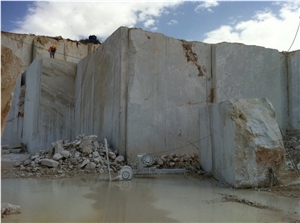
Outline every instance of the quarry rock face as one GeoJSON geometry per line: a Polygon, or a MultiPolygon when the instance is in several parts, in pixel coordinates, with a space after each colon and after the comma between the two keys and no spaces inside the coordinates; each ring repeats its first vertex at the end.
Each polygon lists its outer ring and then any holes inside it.
{"type": "MultiPolygon", "coordinates": [[[[277,174],[281,171],[285,161],[285,151],[280,130],[275,118],[275,112],[273,107],[268,99],[232,99],[211,105],[212,119],[212,153],[211,162],[203,166],[204,170],[211,169],[213,174],[218,180],[226,182],[237,188],[252,187],[265,187],[269,186],[269,167],[277,174]]],[[[201,159],[209,158],[202,153],[200,148],[200,155],[201,159]]]]}
{"type": "MultiPolygon", "coordinates": [[[[74,63],[67,61],[72,57],[80,57],[80,53],[70,53],[78,47],[78,52],[82,52],[76,42],[64,44],[62,38],[37,37],[33,35],[22,36],[18,35],[3,36],[3,44],[8,46],[30,64],[25,73],[18,78],[9,119],[1,140],[6,144],[20,141],[26,144],[29,152],[33,153],[47,148],[51,143],[61,139],[73,139],[77,134],[97,135],[108,140],[113,148],[117,148],[126,161],[133,162],[138,153],[153,153],[159,155],[165,154],[165,151],[188,155],[206,150],[203,162],[209,162],[213,154],[211,129],[213,114],[209,104],[231,99],[268,97],[276,112],[276,120],[284,134],[289,125],[299,131],[299,106],[297,82],[299,75],[298,52],[286,55],[275,50],[234,43],[208,44],[175,39],[158,33],[120,27],[93,53],[74,63]],[[58,47],[56,59],[50,59],[46,48],[54,42],[58,47]],[[27,41],[34,44],[27,48],[27,41]],[[35,56],[29,58],[30,53],[35,56]]],[[[102,162],[92,150],[100,146],[95,142],[83,151],[85,155],[95,157],[94,164],[102,162]]],[[[176,166],[176,160],[171,164],[176,166]]],[[[72,162],[76,162],[72,156],[72,162]]]]}
{"type": "MultiPolygon", "coordinates": [[[[48,57],[49,59],[49,54],[48,49],[52,44],[56,45],[57,49],[55,56],[56,59],[76,63],[88,55],[95,52],[100,45],[101,44],[95,44],[89,43],[85,44],[68,39],[63,39],[62,37],[58,37],[36,36],[32,34],[18,34],[5,32],[1,31],[1,77],[2,81],[1,88],[1,134],[2,134],[8,113],[10,110],[10,106],[12,98],[12,92],[14,91],[16,95],[14,99],[15,105],[14,111],[11,112],[9,120],[15,120],[19,114],[19,105],[16,101],[20,100],[20,84],[14,89],[18,76],[22,76],[21,72],[24,72],[31,64],[35,58],[48,57]]],[[[13,141],[17,141],[20,137],[20,129],[23,120],[17,119],[19,120],[9,124],[8,128],[12,128],[15,130],[9,130],[10,134],[14,134],[13,141]]]]}
{"type": "Polygon", "coordinates": [[[284,133],[288,126],[288,103],[287,87],[286,60],[284,54],[272,49],[268,49],[261,47],[253,46],[249,46],[242,44],[235,44],[221,43],[212,46],[214,64],[215,64],[214,86],[215,98],[214,102],[218,102],[231,99],[248,98],[268,98],[272,104],[276,112],[276,116],[275,118],[284,133]],[[273,64],[273,66],[267,66],[267,64],[273,64]]]}
{"type": "Polygon", "coordinates": [[[16,82],[16,80],[22,68],[22,62],[20,58],[16,56],[12,50],[2,45],[1,46],[1,134],[2,136],[3,129],[9,112],[11,107],[11,103],[13,90],[16,82]]]}
{"type": "MultiPolygon", "coordinates": [[[[73,137],[74,125],[74,87],[76,72],[76,64],[70,62],[50,59],[51,58],[37,58],[26,71],[26,77],[23,84],[26,85],[24,111],[23,122],[17,127],[23,129],[22,138],[18,140],[23,142],[27,145],[28,152],[33,153],[43,149],[47,149],[48,145],[61,138],[70,139],[73,137]]],[[[4,132],[2,141],[8,140],[10,136],[8,132],[4,132]]],[[[61,145],[57,142],[57,152],[61,151],[61,145]]],[[[19,121],[17,118],[15,122],[19,121]]]]}
{"type": "Polygon", "coordinates": [[[127,153],[126,159],[130,162],[134,161],[138,152],[157,153],[172,149],[177,153],[197,153],[197,145],[199,128],[197,124],[199,105],[207,100],[210,90],[207,86],[207,82],[210,78],[211,72],[210,55],[210,45],[202,43],[183,41],[138,29],[129,29],[122,26],[105,41],[95,54],[89,56],[78,63],[76,82],[76,92],[75,115],[76,120],[75,127],[77,133],[96,134],[102,138],[106,138],[123,154],[127,153]],[[176,147],[182,148],[177,152],[176,147]],[[79,86],[90,86],[84,88],[79,86]]]}
{"type": "Polygon", "coordinates": [[[50,57],[49,54],[48,49],[52,44],[56,45],[57,50],[55,54],[55,59],[62,60],[71,62],[76,63],[88,55],[95,52],[100,45],[101,44],[90,44],[92,43],[85,44],[72,40],[68,39],[64,39],[61,37],[39,36],[32,34],[18,34],[6,32],[1,31],[1,44],[12,50],[16,56],[22,60],[23,66],[25,66],[23,71],[31,64],[34,59],[41,57],[50,57]]]}

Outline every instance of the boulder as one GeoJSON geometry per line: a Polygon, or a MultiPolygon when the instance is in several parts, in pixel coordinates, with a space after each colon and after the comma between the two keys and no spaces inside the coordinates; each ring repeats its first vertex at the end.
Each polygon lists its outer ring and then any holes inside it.
{"type": "Polygon", "coordinates": [[[212,117],[212,128],[211,132],[213,133],[211,146],[213,145],[211,156],[210,158],[206,153],[201,154],[202,150],[200,150],[200,155],[202,167],[207,171],[211,168],[213,176],[218,180],[227,182],[236,188],[257,187],[269,187],[269,173],[268,169],[271,168],[277,175],[282,171],[282,167],[285,162],[285,150],[283,144],[282,136],[278,125],[275,119],[275,112],[271,102],[267,99],[233,99],[217,103],[211,105],[212,117]]]}
{"type": "Polygon", "coordinates": [[[41,164],[48,167],[53,167],[51,168],[56,167],[59,165],[59,162],[56,161],[51,159],[41,159],[41,164]]]}

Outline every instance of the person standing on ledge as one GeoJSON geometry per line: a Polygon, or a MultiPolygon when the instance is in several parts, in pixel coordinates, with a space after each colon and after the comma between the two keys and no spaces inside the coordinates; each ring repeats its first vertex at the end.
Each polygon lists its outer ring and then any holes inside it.
{"type": "Polygon", "coordinates": [[[50,58],[53,58],[54,60],[54,55],[56,51],[56,47],[57,46],[53,45],[49,47],[48,51],[50,54],[50,58]]]}

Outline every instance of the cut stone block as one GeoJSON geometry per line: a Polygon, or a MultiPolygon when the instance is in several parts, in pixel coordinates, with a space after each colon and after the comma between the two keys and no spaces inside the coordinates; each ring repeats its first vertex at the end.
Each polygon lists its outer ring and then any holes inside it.
{"type": "MultiPolygon", "coordinates": [[[[233,99],[213,104],[211,109],[212,113],[212,164],[206,164],[208,168],[212,165],[212,173],[218,180],[227,182],[236,188],[257,187],[265,187],[269,186],[269,175],[268,168],[272,168],[275,173],[280,172],[282,166],[285,162],[285,150],[283,145],[282,136],[278,125],[275,119],[275,112],[272,105],[268,99],[233,99]]],[[[200,154],[201,159],[210,159],[210,157],[201,157],[201,149],[200,154]]]]}

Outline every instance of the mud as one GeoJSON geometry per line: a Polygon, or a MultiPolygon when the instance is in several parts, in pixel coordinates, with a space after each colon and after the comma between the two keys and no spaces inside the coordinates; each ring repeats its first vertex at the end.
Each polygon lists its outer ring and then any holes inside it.
{"type": "Polygon", "coordinates": [[[1,222],[234,222],[297,222],[300,218],[300,213],[299,209],[300,203],[299,199],[274,195],[265,191],[245,190],[236,190],[229,188],[221,187],[219,183],[213,179],[198,179],[191,177],[186,178],[182,175],[160,175],[135,177],[130,181],[109,182],[107,175],[98,175],[75,178],[55,179],[2,179],[2,186],[1,190],[2,202],[8,202],[21,206],[21,213],[7,216],[1,222]],[[250,206],[246,204],[228,200],[224,201],[224,195],[250,201],[261,206],[250,206]]]}

